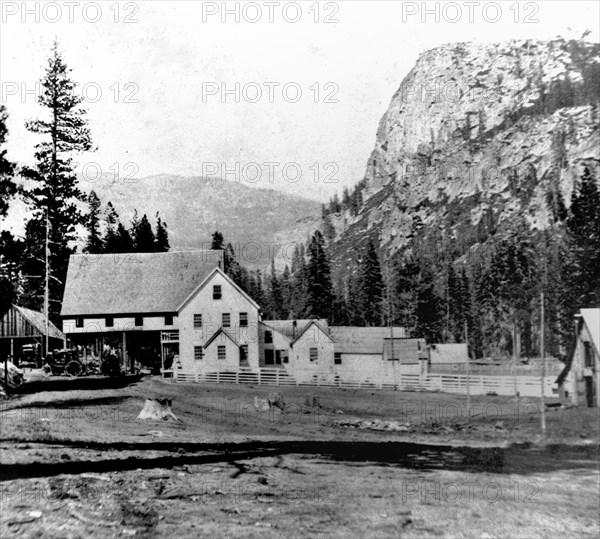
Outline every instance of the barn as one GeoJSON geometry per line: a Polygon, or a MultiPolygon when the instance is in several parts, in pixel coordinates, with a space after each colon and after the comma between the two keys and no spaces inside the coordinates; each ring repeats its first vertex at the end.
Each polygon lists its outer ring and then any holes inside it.
{"type": "Polygon", "coordinates": [[[51,322],[47,321],[44,314],[21,306],[13,305],[0,320],[0,358],[4,359],[9,358],[18,366],[29,362],[40,368],[47,352],[45,348],[46,344],[46,331],[48,335],[48,351],[63,348],[66,336],[51,322]]]}

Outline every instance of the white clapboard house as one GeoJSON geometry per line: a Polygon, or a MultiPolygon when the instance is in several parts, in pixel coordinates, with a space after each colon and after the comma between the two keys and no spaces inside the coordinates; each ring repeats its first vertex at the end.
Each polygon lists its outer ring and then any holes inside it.
{"type": "Polygon", "coordinates": [[[258,368],[259,345],[258,340],[259,306],[223,272],[223,251],[183,251],[179,252],[132,254],[74,255],[70,259],[61,315],[64,330],[72,345],[80,345],[87,353],[99,355],[105,344],[117,350],[126,370],[133,370],[135,362],[147,363],[148,357],[160,357],[166,371],[176,369],[192,372],[202,369],[235,369],[241,366],[258,368]]]}

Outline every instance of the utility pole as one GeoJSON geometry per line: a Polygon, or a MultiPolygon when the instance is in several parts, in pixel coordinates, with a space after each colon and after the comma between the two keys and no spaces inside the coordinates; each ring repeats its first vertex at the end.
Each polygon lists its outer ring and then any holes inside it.
{"type": "Polygon", "coordinates": [[[50,271],[49,264],[50,266],[49,247],[49,225],[50,227],[48,212],[48,207],[46,208],[45,231],[45,285],[44,304],[45,326],[45,355],[49,354],[49,287],[50,271]]]}
{"type": "Polygon", "coordinates": [[[541,353],[541,396],[540,400],[541,410],[541,421],[542,439],[545,439],[546,435],[545,401],[544,400],[545,378],[546,370],[545,347],[545,316],[544,293],[543,290],[540,295],[541,311],[540,343],[541,353]]]}
{"type": "Polygon", "coordinates": [[[470,421],[470,411],[471,407],[470,396],[470,358],[468,338],[468,324],[466,318],[464,321],[464,329],[465,341],[467,348],[467,353],[466,376],[466,385],[467,407],[467,420],[470,421]]]}
{"type": "Polygon", "coordinates": [[[515,400],[518,404],[519,401],[518,396],[517,373],[517,324],[516,317],[513,321],[513,379],[515,400]]]}
{"type": "MultiPolygon", "coordinates": [[[[390,295],[390,287],[391,281],[390,276],[389,259],[387,265],[387,284],[386,288],[388,308],[388,321],[390,329],[391,358],[394,377],[394,391],[396,391],[397,381],[397,371],[394,356],[394,339],[393,330],[392,309],[390,295]]],[[[397,388],[400,390],[400,387],[397,388]]]]}

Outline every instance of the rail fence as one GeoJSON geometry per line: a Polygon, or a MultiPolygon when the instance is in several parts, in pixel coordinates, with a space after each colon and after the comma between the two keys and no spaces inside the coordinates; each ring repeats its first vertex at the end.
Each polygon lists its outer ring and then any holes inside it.
{"type": "MultiPolygon", "coordinates": [[[[256,370],[245,370],[222,372],[194,373],[184,373],[175,371],[174,375],[176,382],[193,383],[207,383],[252,384],[274,386],[302,386],[356,389],[402,390],[415,391],[435,391],[466,394],[468,390],[471,395],[497,395],[514,396],[516,391],[519,396],[534,397],[541,397],[542,385],[541,378],[534,376],[493,376],[441,374],[407,374],[397,375],[397,381],[347,378],[335,373],[296,376],[282,369],[263,368],[256,370]]],[[[555,382],[557,376],[548,376],[544,378],[544,397],[558,396],[558,389],[555,382]]]]}

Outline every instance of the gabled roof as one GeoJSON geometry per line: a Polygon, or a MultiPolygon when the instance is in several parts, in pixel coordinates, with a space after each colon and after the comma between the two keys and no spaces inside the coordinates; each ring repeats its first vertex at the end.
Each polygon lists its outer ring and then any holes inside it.
{"type": "Polygon", "coordinates": [[[323,319],[295,319],[297,320],[267,320],[261,321],[264,325],[275,331],[284,337],[289,341],[291,341],[295,339],[315,320],[319,323],[322,328],[328,328],[327,320],[323,319]]]}
{"type": "Polygon", "coordinates": [[[464,363],[468,363],[468,349],[466,343],[437,343],[431,345],[429,355],[431,364],[464,363]]]}
{"type": "Polygon", "coordinates": [[[582,327],[583,322],[587,327],[593,343],[596,349],[596,353],[600,355],[600,308],[590,308],[588,309],[581,309],[579,315],[580,315],[577,332],[577,335],[573,338],[565,364],[565,366],[557,378],[556,383],[560,385],[564,382],[572,366],[575,352],[577,348],[577,344],[582,327]]]}
{"type": "Polygon", "coordinates": [[[222,327],[220,327],[208,340],[204,345],[205,349],[209,347],[217,338],[219,335],[223,335],[231,340],[235,345],[239,347],[239,344],[235,338],[231,331],[227,331],[222,327]]]}
{"type": "MultiPolygon", "coordinates": [[[[13,305],[11,309],[5,314],[3,318],[10,319],[12,310],[24,319],[41,335],[46,335],[46,318],[44,314],[24,307],[13,305]]],[[[48,321],[48,337],[53,338],[64,340],[65,336],[51,321],[48,321]]],[[[5,335],[16,337],[22,335],[5,335]]],[[[4,328],[4,323],[0,325],[4,328]]]]}
{"type": "Polygon", "coordinates": [[[179,311],[207,284],[215,273],[218,273],[224,278],[243,296],[256,308],[260,310],[260,306],[243,290],[222,270],[218,267],[215,267],[205,278],[182,302],[178,307],[176,311],[179,311]]]}
{"type": "Polygon", "coordinates": [[[61,316],[96,315],[131,313],[155,313],[176,312],[181,304],[215,268],[222,264],[223,256],[222,251],[177,251],[162,253],[136,253],[89,255],[72,255],[70,258],[62,307],[61,316]]]}
{"type": "Polygon", "coordinates": [[[319,329],[329,340],[334,341],[328,331],[328,325],[323,326],[320,321],[315,319],[316,320],[311,320],[309,324],[305,325],[302,331],[297,334],[296,338],[291,341],[290,346],[292,346],[313,326],[319,329]]]}
{"type": "MultiPolygon", "coordinates": [[[[340,353],[363,354],[382,354],[384,339],[391,337],[392,333],[389,327],[364,327],[342,326],[330,326],[330,334],[335,343],[335,352],[340,353]]],[[[404,327],[393,327],[393,333],[394,341],[406,337],[406,333],[404,327]]]]}
{"type": "Polygon", "coordinates": [[[394,337],[394,340],[388,337],[383,339],[383,351],[384,359],[393,359],[401,361],[404,364],[418,364],[420,359],[427,359],[428,357],[425,341],[424,339],[410,338],[407,339],[394,337]]]}
{"type": "Polygon", "coordinates": [[[593,343],[596,349],[596,353],[600,355],[600,308],[588,308],[580,310],[581,315],[586,325],[593,343]]]}

